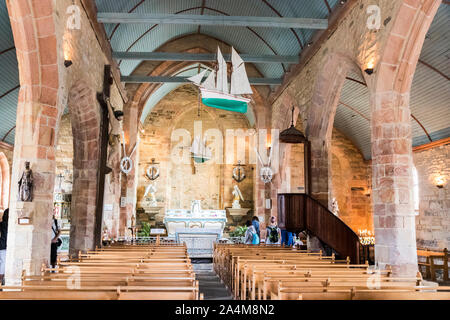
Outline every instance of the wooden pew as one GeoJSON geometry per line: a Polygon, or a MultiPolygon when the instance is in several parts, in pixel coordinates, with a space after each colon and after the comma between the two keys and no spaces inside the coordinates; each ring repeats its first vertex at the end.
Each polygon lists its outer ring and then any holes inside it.
{"type": "Polygon", "coordinates": [[[449,276],[448,261],[449,263],[448,254],[448,249],[444,248],[442,252],[425,249],[421,249],[417,250],[419,270],[423,267],[425,268],[425,277],[432,280],[432,281],[436,281],[436,270],[443,270],[443,281],[449,281],[449,276]],[[425,258],[425,262],[421,262],[420,257],[425,258]],[[435,263],[438,261],[442,261],[442,265],[435,263]]]}
{"type": "Polygon", "coordinates": [[[54,269],[43,267],[39,276],[22,275],[22,286],[16,287],[2,287],[0,294],[0,299],[155,299],[159,300],[168,299],[200,299],[198,284],[193,273],[191,261],[188,256],[186,246],[131,246],[112,246],[105,250],[90,251],[84,254],[80,253],[74,261],[59,261],[58,268],[54,269]]]}

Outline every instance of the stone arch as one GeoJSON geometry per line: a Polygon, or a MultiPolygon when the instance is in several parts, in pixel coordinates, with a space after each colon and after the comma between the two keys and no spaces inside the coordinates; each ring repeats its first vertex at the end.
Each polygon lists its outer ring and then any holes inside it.
{"type": "Polygon", "coordinates": [[[414,276],[417,271],[417,262],[415,228],[415,219],[413,206],[412,181],[412,144],[409,99],[412,80],[426,33],[441,2],[440,0],[409,1],[405,0],[400,2],[393,18],[393,24],[388,34],[373,76],[365,76],[371,95],[371,129],[373,176],[374,226],[376,239],[375,252],[375,260],[381,266],[388,264],[392,266],[393,273],[397,275],[414,276]]]}
{"type": "Polygon", "coordinates": [[[97,202],[97,185],[99,168],[100,146],[100,110],[97,102],[95,98],[96,93],[82,80],[78,80],[69,90],[68,99],[68,106],[72,125],[74,156],[73,163],[73,182],[71,215],[70,246],[70,255],[76,254],[79,250],[95,249],[94,236],[96,222],[96,218],[95,214],[97,202]]]}
{"type": "MultiPolygon", "coordinates": [[[[201,34],[190,34],[170,40],[154,51],[163,52],[209,53],[215,52],[218,43],[229,46],[222,41],[207,35],[201,34]]],[[[127,85],[130,100],[124,109],[126,114],[128,112],[138,114],[132,119],[137,119],[136,125],[130,127],[130,135],[138,132],[132,128],[137,128],[142,111],[150,95],[159,88],[159,84],[144,84],[139,85],[131,84],[127,85]],[[130,111],[133,109],[137,109],[137,111],[130,111]]],[[[254,87],[253,101],[249,105],[255,118],[254,128],[259,129],[267,129],[270,125],[269,114],[270,109],[266,97],[268,96],[270,89],[258,87],[254,87]]],[[[146,61],[140,64],[132,73],[151,76],[171,75],[193,63],[167,61],[162,63],[146,61]]],[[[254,169],[254,176],[255,186],[254,198],[260,211],[263,211],[263,204],[265,186],[258,178],[258,169],[254,169]]],[[[130,194],[136,194],[137,184],[132,182],[133,176],[127,177],[129,188],[127,192],[130,194]]],[[[261,75],[257,69],[251,64],[249,64],[250,69],[249,76],[260,77],[261,75]]],[[[128,212],[127,216],[131,216],[132,213],[128,212]]]]}
{"type": "Polygon", "coordinates": [[[325,56],[315,82],[311,103],[307,112],[307,118],[306,135],[311,143],[311,171],[310,175],[311,183],[311,195],[321,202],[326,206],[330,206],[329,191],[329,182],[331,163],[331,157],[329,153],[331,142],[331,137],[336,110],[347,73],[353,68],[359,70],[358,64],[346,55],[336,52],[332,52],[325,56]]]}
{"type": "Polygon", "coordinates": [[[10,169],[8,161],[4,153],[0,151],[0,209],[3,210],[9,207],[9,199],[10,177],[10,169]]]}
{"type": "Polygon", "coordinates": [[[29,274],[40,274],[41,265],[48,262],[50,250],[53,200],[52,194],[53,190],[55,170],[55,132],[59,111],[57,107],[57,100],[59,83],[57,46],[54,17],[54,1],[50,0],[35,1],[29,0],[8,0],[6,2],[10,19],[19,68],[20,88],[17,109],[16,130],[12,176],[12,181],[18,181],[26,161],[30,161],[34,176],[33,202],[28,202],[18,207],[17,194],[17,188],[11,188],[10,203],[10,221],[16,221],[19,214],[25,216],[32,216],[33,228],[24,228],[14,223],[9,224],[9,234],[14,236],[9,237],[6,267],[6,285],[19,285],[22,269],[29,274]]]}
{"type": "MultiPolygon", "coordinates": [[[[168,41],[154,51],[166,52],[207,53],[215,52],[217,45],[224,46],[231,46],[219,39],[203,34],[189,34],[168,41]]],[[[132,72],[138,74],[145,74],[151,76],[156,76],[169,75],[173,74],[187,66],[192,64],[192,62],[179,62],[167,61],[162,63],[154,62],[143,62],[132,72]]],[[[157,84],[142,84],[134,87],[130,90],[131,96],[130,103],[136,105],[139,110],[139,119],[148,97],[161,85],[157,84]]],[[[256,117],[255,121],[258,125],[258,121],[262,122],[265,118],[267,106],[263,98],[264,94],[260,92],[262,89],[258,87],[253,87],[254,94],[253,97],[254,102],[250,106],[256,117]],[[257,117],[260,113],[264,116],[257,117]]],[[[249,76],[261,77],[261,74],[253,65],[249,64],[250,68],[249,76]]],[[[203,63],[206,65],[210,65],[210,63],[203,63]]]]}

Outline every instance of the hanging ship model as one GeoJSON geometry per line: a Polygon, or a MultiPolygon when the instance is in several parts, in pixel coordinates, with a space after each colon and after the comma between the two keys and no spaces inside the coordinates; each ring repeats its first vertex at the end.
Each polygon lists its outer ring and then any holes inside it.
{"type": "Polygon", "coordinates": [[[227,64],[219,48],[217,49],[217,70],[212,70],[204,82],[202,82],[205,75],[208,70],[204,70],[200,73],[187,79],[199,87],[201,94],[202,103],[207,106],[230,111],[242,113],[246,113],[248,104],[251,100],[243,97],[240,95],[253,93],[247,76],[244,61],[232,47],[232,69],[230,91],[228,88],[227,64]]]}

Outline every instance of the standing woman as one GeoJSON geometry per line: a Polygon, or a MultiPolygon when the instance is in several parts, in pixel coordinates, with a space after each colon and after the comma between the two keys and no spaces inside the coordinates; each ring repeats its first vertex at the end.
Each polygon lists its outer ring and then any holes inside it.
{"type": "Polygon", "coordinates": [[[52,232],[53,234],[51,244],[51,249],[50,260],[52,268],[56,268],[57,258],[57,253],[58,247],[62,244],[62,240],[59,237],[61,232],[56,218],[54,217],[53,216],[52,232]]]}
{"type": "Polygon", "coordinates": [[[0,284],[4,285],[4,278],[5,270],[6,258],[7,236],[8,229],[9,209],[5,209],[4,213],[3,214],[2,220],[0,223],[0,284]]]}
{"type": "Polygon", "coordinates": [[[245,235],[245,239],[244,243],[247,244],[259,244],[259,238],[256,231],[255,227],[253,226],[251,221],[247,220],[246,224],[247,228],[245,235]]]}
{"type": "Polygon", "coordinates": [[[269,226],[267,226],[266,239],[266,244],[281,244],[281,231],[279,227],[277,225],[275,216],[271,216],[269,226]]]}
{"type": "MultiPolygon", "coordinates": [[[[257,216],[253,216],[252,220],[252,224],[255,229],[257,236],[258,234],[258,239],[260,239],[261,238],[260,233],[260,225],[259,218],[257,216]]],[[[256,244],[259,244],[259,240],[258,243],[256,244]]]]}

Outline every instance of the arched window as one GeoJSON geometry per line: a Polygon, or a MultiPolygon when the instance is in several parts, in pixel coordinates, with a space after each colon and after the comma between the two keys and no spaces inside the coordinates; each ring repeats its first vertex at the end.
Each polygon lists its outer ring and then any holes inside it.
{"type": "Polygon", "coordinates": [[[420,201],[419,194],[419,184],[418,173],[416,167],[413,167],[413,194],[414,206],[414,210],[417,216],[419,213],[419,205],[420,201]]]}

